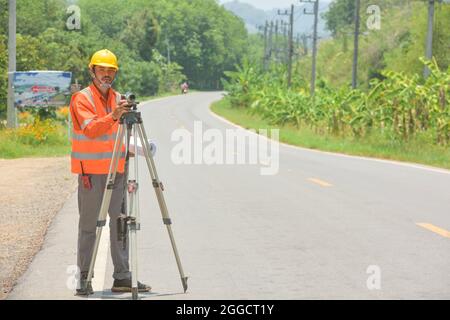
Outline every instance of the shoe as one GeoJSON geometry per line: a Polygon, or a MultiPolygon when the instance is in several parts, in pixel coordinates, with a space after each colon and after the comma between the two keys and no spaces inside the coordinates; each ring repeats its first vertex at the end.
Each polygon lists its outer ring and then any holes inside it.
{"type": "MultiPolygon", "coordinates": [[[[114,292],[131,292],[131,279],[125,279],[119,280],[115,279],[111,291],[114,292]]],[[[149,292],[151,289],[151,287],[142,283],[141,284],[138,280],[138,292],[149,292]]]]}
{"type": "Polygon", "coordinates": [[[79,296],[85,296],[92,295],[94,292],[91,283],[88,283],[86,279],[81,279],[80,282],[80,286],[79,290],[77,287],[76,291],[76,295],[79,296]]]}

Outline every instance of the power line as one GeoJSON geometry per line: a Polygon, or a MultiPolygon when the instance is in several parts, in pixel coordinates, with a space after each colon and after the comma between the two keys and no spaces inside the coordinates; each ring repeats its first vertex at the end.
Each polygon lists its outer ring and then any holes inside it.
{"type": "MultiPolygon", "coordinates": [[[[303,12],[299,11],[298,12],[294,19],[294,23],[296,21],[301,17],[302,13],[303,12]]],[[[297,9],[300,9],[300,7],[294,7],[295,11],[297,9]]]]}

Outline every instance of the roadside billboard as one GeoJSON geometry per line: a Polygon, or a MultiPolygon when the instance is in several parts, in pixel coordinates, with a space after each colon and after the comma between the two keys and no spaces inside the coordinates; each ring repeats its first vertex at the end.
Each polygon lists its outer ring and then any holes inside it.
{"type": "Polygon", "coordinates": [[[18,107],[37,107],[62,106],[67,104],[66,96],[71,94],[70,86],[71,84],[72,72],[52,71],[30,71],[28,72],[14,72],[13,82],[15,106],[18,107]]]}

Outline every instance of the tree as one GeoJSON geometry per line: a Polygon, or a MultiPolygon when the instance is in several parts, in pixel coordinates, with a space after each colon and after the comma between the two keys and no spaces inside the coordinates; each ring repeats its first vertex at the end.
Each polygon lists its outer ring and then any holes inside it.
{"type": "Polygon", "coordinates": [[[65,24],[66,4],[66,0],[41,0],[37,1],[33,0],[17,0],[17,33],[36,37],[50,27],[54,27],[59,29],[63,28],[65,24]]]}
{"type": "Polygon", "coordinates": [[[322,17],[326,20],[326,26],[328,30],[332,33],[333,37],[336,37],[342,29],[347,29],[348,26],[352,24],[354,20],[355,4],[355,0],[335,0],[330,4],[329,9],[322,17]]]}
{"type": "Polygon", "coordinates": [[[134,51],[138,52],[141,58],[147,61],[151,61],[152,55],[152,50],[154,49],[159,37],[159,26],[157,21],[153,15],[148,9],[144,9],[143,11],[131,16],[127,19],[127,27],[119,34],[119,39],[131,49],[134,51]]]}
{"type": "MultiPolygon", "coordinates": [[[[70,71],[81,85],[87,85],[91,80],[87,68],[91,56],[95,51],[106,48],[116,53],[119,59],[120,69],[115,86],[120,91],[133,91],[140,95],[150,95],[166,90],[177,89],[180,82],[187,78],[194,87],[203,88],[219,88],[221,78],[226,70],[233,70],[235,65],[239,63],[247,52],[249,45],[247,32],[244,24],[240,19],[219,5],[216,0],[180,0],[176,1],[160,0],[136,0],[127,2],[122,0],[111,0],[106,3],[102,0],[79,0],[75,2],[81,9],[81,30],[67,30],[65,23],[68,17],[66,12],[69,0],[17,0],[17,71],[40,70],[53,70],[70,71]],[[166,57],[168,46],[170,46],[171,64],[166,57]]],[[[0,115],[6,106],[7,72],[7,43],[8,15],[7,10],[8,0],[0,0],[0,115]]]]}

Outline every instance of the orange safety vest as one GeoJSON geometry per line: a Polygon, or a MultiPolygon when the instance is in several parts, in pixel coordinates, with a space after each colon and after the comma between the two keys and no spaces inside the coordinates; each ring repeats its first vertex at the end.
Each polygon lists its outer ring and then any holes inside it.
{"type": "MultiPolygon", "coordinates": [[[[70,111],[73,125],[71,163],[71,171],[76,174],[108,174],[112,158],[118,127],[118,121],[112,120],[112,114],[121,99],[121,95],[111,89],[108,98],[106,110],[104,107],[97,89],[94,84],[72,95],[70,106],[70,111]]],[[[117,172],[124,173],[125,157],[125,147],[123,146],[118,165],[117,172]]]]}

